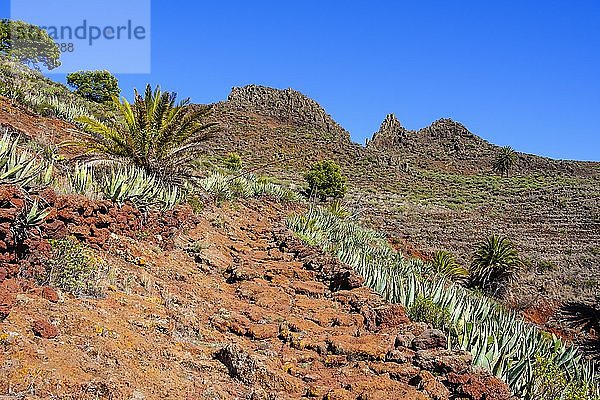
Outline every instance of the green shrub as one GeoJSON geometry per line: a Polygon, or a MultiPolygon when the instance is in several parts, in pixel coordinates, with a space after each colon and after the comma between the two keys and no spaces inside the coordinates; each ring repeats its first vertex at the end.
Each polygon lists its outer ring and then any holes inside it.
{"type": "Polygon", "coordinates": [[[242,168],[242,160],[238,153],[232,152],[226,155],[223,160],[223,164],[227,170],[234,172],[240,171],[242,168]]]}
{"type": "Polygon", "coordinates": [[[413,304],[407,311],[409,316],[412,321],[429,323],[436,329],[448,330],[452,327],[450,311],[447,308],[437,305],[431,298],[418,295],[413,304]]]}
{"type": "Polygon", "coordinates": [[[346,177],[342,175],[340,166],[331,160],[325,160],[316,163],[311,166],[309,170],[305,173],[304,177],[308,185],[308,192],[311,197],[317,197],[323,201],[327,200],[329,198],[342,198],[345,194],[347,190],[346,177]]]}
{"type": "Polygon", "coordinates": [[[104,70],[105,71],[80,71],[68,74],[66,78],[68,85],[75,88],[75,93],[91,101],[102,103],[112,101],[113,97],[119,96],[120,92],[117,78],[109,72],[104,70]]]}
{"type": "Polygon", "coordinates": [[[58,240],[49,240],[52,247],[52,258],[48,261],[50,269],[49,276],[49,280],[50,284],[63,290],[79,296],[102,296],[102,290],[99,284],[101,269],[102,265],[96,257],[91,249],[74,238],[66,238],[58,240]]]}
{"type": "Polygon", "coordinates": [[[534,382],[530,390],[528,398],[531,400],[600,400],[600,395],[594,394],[594,389],[590,384],[572,381],[562,369],[558,367],[556,363],[549,359],[538,356],[533,370],[534,382]]]}
{"type": "Polygon", "coordinates": [[[508,285],[512,282],[523,265],[523,261],[519,257],[518,253],[511,241],[504,237],[493,235],[480,242],[470,267],[470,286],[482,289],[486,293],[493,295],[504,295],[508,285]]]}

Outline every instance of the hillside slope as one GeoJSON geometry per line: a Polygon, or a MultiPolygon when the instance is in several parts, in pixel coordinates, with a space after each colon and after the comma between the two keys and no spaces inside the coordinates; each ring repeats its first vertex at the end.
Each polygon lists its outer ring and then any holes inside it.
{"type": "MultiPolygon", "coordinates": [[[[496,378],[470,367],[470,354],[445,350],[442,333],[409,321],[402,306],[388,304],[362,284],[362,279],[337,261],[303,245],[282,225],[290,207],[261,200],[221,207],[209,206],[198,216],[183,207],[161,216],[154,214],[146,218],[130,206],[119,208],[106,201],[95,202],[79,196],[57,197],[49,190],[39,195],[48,202],[53,212],[37,233],[32,229],[25,257],[12,269],[4,270],[0,282],[0,375],[0,394],[10,398],[49,399],[295,399],[308,396],[323,399],[430,399],[462,394],[474,398],[509,399],[507,388],[496,378]],[[35,264],[46,238],[59,238],[71,234],[94,248],[95,255],[102,261],[104,295],[88,298],[76,297],[22,278],[35,264]]],[[[3,187],[0,231],[4,237],[12,215],[17,215],[23,195],[9,187],[3,187]]],[[[9,240],[1,242],[4,256],[12,251],[9,240]]]]}
{"type": "Polygon", "coordinates": [[[325,158],[331,158],[340,163],[349,180],[350,191],[347,201],[369,224],[427,253],[442,249],[453,251],[463,263],[468,264],[476,243],[491,233],[502,234],[512,239],[530,264],[513,287],[513,302],[518,308],[553,307],[564,300],[592,302],[600,287],[600,163],[553,160],[520,153],[516,168],[509,178],[501,178],[491,172],[491,163],[497,147],[468,131],[463,125],[447,119],[436,121],[430,126],[415,132],[404,129],[394,116],[389,115],[366,147],[351,142],[346,131],[339,129],[323,109],[297,91],[250,87],[234,89],[228,100],[214,105],[214,116],[226,130],[226,134],[215,137],[208,148],[220,154],[236,150],[247,165],[260,168],[261,173],[301,184],[302,174],[310,163],[325,158]]]}

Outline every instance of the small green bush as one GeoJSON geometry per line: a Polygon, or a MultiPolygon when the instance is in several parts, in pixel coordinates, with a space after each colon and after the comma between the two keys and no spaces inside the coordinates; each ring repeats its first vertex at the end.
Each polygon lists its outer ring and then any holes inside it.
{"type": "Polygon", "coordinates": [[[58,240],[49,240],[52,247],[52,258],[48,261],[50,269],[49,276],[49,280],[50,284],[63,290],[79,296],[90,296],[97,297],[102,295],[102,291],[99,285],[99,281],[102,264],[95,256],[91,249],[74,238],[66,238],[58,240]]]}
{"type": "Polygon", "coordinates": [[[533,370],[534,382],[529,399],[536,400],[600,400],[600,396],[593,394],[593,387],[589,384],[582,382],[574,381],[560,368],[552,361],[538,356],[533,370]]]}
{"type": "Polygon", "coordinates": [[[330,198],[342,198],[345,194],[347,190],[346,177],[342,175],[340,166],[331,160],[325,160],[316,163],[311,166],[309,170],[305,173],[304,177],[309,186],[308,191],[311,197],[315,196],[324,201],[330,198]]]}
{"type": "Polygon", "coordinates": [[[238,153],[232,152],[226,155],[223,160],[223,164],[226,169],[233,172],[236,172],[241,170],[243,165],[242,164],[242,160],[238,153]]]}
{"type": "Polygon", "coordinates": [[[113,97],[119,96],[120,92],[117,78],[107,71],[79,71],[77,72],[71,73],[66,76],[67,84],[75,89],[76,94],[87,99],[98,103],[102,103],[112,101],[113,97]]]}
{"type": "Polygon", "coordinates": [[[436,329],[448,330],[452,327],[451,316],[449,310],[436,304],[431,298],[418,295],[413,305],[407,310],[409,316],[412,321],[429,323],[436,329]]]}

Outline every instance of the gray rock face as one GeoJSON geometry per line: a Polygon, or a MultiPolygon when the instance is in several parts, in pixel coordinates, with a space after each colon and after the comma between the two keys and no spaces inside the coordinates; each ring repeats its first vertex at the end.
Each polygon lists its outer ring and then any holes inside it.
{"type": "Polygon", "coordinates": [[[350,134],[333,120],[318,103],[299,92],[292,89],[281,90],[257,85],[250,85],[242,87],[234,87],[228,97],[227,104],[232,110],[248,111],[296,125],[314,128],[316,131],[329,133],[338,138],[348,140],[350,139],[350,134]]]}

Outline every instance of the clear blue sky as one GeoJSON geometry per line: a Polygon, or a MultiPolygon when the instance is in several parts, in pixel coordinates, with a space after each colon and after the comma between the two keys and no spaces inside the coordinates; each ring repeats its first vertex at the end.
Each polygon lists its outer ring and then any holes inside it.
{"type": "Polygon", "coordinates": [[[152,73],[148,75],[119,75],[124,94],[149,82],[203,103],[224,100],[231,87],[253,83],[282,88],[292,87],[315,99],[361,143],[375,131],[387,113],[393,112],[408,129],[419,129],[442,117],[450,117],[463,123],[475,133],[496,144],[512,146],[518,150],[558,158],[600,160],[600,2],[596,0],[578,1],[468,1],[227,1],[152,1],[152,73]]]}

